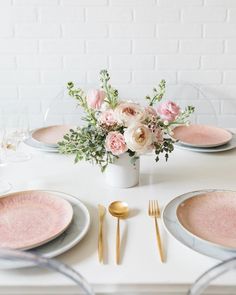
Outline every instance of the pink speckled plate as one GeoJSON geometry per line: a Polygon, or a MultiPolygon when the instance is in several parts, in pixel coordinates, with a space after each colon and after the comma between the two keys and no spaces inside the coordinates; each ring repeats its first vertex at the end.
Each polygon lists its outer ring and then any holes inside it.
{"type": "Polygon", "coordinates": [[[27,191],[23,192],[18,192],[6,195],[0,198],[0,247],[25,250],[37,247],[50,241],[57,237],[63,232],[65,231],[72,221],[73,213],[73,209],[69,202],[61,198],[55,194],[41,191],[27,191]]]}
{"type": "Polygon", "coordinates": [[[191,197],[182,202],[177,208],[177,216],[178,220],[185,230],[186,230],[191,234],[203,240],[214,244],[220,246],[231,249],[236,249],[236,192],[226,191],[215,191],[213,192],[209,192],[191,197]]]}
{"type": "Polygon", "coordinates": [[[212,126],[205,125],[201,125],[193,124],[194,125],[186,126],[180,126],[176,127],[173,131],[173,138],[180,141],[182,144],[194,147],[203,147],[201,148],[214,147],[219,146],[228,143],[232,138],[232,134],[228,131],[224,129],[212,126]]]}
{"type": "Polygon", "coordinates": [[[52,146],[57,146],[58,142],[63,140],[64,135],[67,134],[72,127],[73,126],[63,125],[56,125],[54,126],[50,126],[38,129],[32,132],[32,138],[38,142],[40,142],[40,143],[52,146]]]}

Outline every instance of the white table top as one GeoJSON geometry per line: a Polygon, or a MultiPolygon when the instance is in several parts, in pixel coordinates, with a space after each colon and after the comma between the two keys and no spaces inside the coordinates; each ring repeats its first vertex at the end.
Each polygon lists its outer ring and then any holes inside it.
{"type": "MultiPolygon", "coordinates": [[[[141,180],[139,186],[127,189],[117,189],[109,187],[104,183],[103,177],[98,168],[84,162],[74,165],[72,157],[57,154],[41,153],[27,147],[32,152],[33,156],[29,162],[15,163],[1,169],[1,174],[13,184],[14,190],[37,189],[50,189],[62,191],[76,196],[85,203],[91,214],[92,223],[88,234],[78,245],[58,258],[78,270],[94,286],[96,291],[138,290],[144,289],[149,290],[156,290],[161,286],[167,286],[183,284],[191,284],[199,275],[212,266],[218,263],[218,261],[195,252],[180,243],[166,233],[162,227],[164,243],[167,253],[167,261],[164,265],[160,263],[156,244],[153,220],[147,216],[148,199],[158,199],[162,208],[174,197],[189,191],[212,188],[236,190],[236,150],[214,154],[197,153],[176,149],[170,157],[168,164],[163,160],[155,164],[153,156],[142,156],[141,161],[141,180]],[[106,265],[99,264],[97,254],[97,204],[100,203],[106,206],[114,200],[125,200],[133,211],[133,216],[125,221],[121,221],[121,228],[123,236],[122,265],[115,266],[115,242],[116,220],[107,213],[105,231],[106,251],[106,265]]],[[[0,288],[19,286],[42,286],[53,287],[72,284],[58,274],[33,268],[28,269],[0,271],[0,288]]],[[[234,276],[229,275],[218,282],[219,284],[236,285],[234,276]]]]}

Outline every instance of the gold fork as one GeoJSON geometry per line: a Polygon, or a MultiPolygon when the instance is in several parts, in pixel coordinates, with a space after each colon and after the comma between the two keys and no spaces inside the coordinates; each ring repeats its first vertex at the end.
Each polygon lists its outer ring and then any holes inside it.
{"type": "Polygon", "coordinates": [[[158,225],[157,218],[160,218],[160,211],[159,207],[158,202],[157,200],[152,200],[148,202],[150,203],[149,204],[148,211],[149,216],[154,218],[155,222],[156,235],[159,252],[160,256],[161,262],[165,262],[164,255],[161,238],[160,235],[159,227],[158,225]]]}

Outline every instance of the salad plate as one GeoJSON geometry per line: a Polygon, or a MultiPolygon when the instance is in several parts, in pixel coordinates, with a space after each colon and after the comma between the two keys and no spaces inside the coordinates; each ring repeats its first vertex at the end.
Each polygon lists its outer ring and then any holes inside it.
{"type": "MultiPolygon", "coordinates": [[[[186,193],[175,198],[166,205],[164,209],[162,214],[162,218],[164,225],[166,229],[170,234],[172,236],[183,245],[201,254],[220,260],[225,260],[236,256],[236,250],[231,249],[216,245],[208,241],[206,241],[190,233],[183,227],[178,219],[177,214],[177,209],[181,203],[188,199],[197,195],[203,194],[207,194],[211,192],[219,192],[219,190],[213,189],[209,189],[207,190],[203,190],[191,192],[186,193]]],[[[220,190],[222,192],[224,191],[220,190]]]]}
{"type": "Polygon", "coordinates": [[[227,250],[236,250],[236,192],[230,191],[216,191],[212,192],[207,192],[196,195],[181,202],[177,208],[176,214],[179,221],[183,228],[195,237],[208,242],[216,246],[221,246],[227,250]]]}
{"type": "Polygon", "coordinates": [[[192,147],[199,148],[209,148],[221,146],[228,143],[232,139],[232,135],[229,131],[222,128],[217,127],[208,125],[204,125],[192,124],[193,125],[185,126],[179,126],[173,129],[173,133],[172,137],[176,140],[178,140],[181,144],[192,147]]]}
{"type": "Polygon", "coordinates": [[[73,215],[73,210],[71,204],[66,200],[50,192],[36,191],[25,191],[17,192],[1,196],[0,201],[0,248],[6,248],[24,250],[35,248],[52,240],[64,232],[71,222],[73,215]]]}
{"type": "MultiPolygon", "coordinates": [[[[84,238],[88,231],[90,226],[90,215],[88,210],[86,206],[76,197],[62,192],[47,190],[41,190],[41,192],[45,192],[54,194],[70,203],[73,209],[73,218],[69,226],[63,233],[53,240],[43,245],[38,247],[31,250],[30,251],[37,254],[47,258],[52,258],[62,254],[66,252],[76,245],[84,238]]],[[[14,261],[8,261],[0,259],[0,269],[11,269],[29,267],[34,265],[30,262],[14,261]]]]}
{"type": "Polygon", "coordinates": [[[63,125],[55,125],[53,126],[49,126],[36,129],[31,132],[31,135],[32,139],[41,144],[49,147],[56,148],[58,147],[58,142],[62,141],[65,134],[67,134],[72,127],[73,126],[63,125]]]}
{"type": "Polygon", "coordinates": [[[236,148],[236,134],[232,134],[232,139],[227,143],[223,145],[215,147],[207,148],[193,147],[182,144],[179,142],[174,143],[175,147],[179,149],[188,150],[188,151],[204,153],[215,153],[228,151],[236,148]]]}

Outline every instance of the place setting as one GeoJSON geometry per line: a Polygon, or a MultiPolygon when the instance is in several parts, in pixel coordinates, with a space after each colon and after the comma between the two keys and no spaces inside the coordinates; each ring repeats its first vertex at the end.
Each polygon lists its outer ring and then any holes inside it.
{"type": "Polygon", "coordinates": [[[211,153],[222,152],[230,150],[236,148],[236,135],[232,132],[226,129],[213,126],[209,125],[191,124],[187,126],[179,126],[175,127],[172,131],[172,139],[176,140],[175,145],[177,148],[191,151],[196,152],[211,153]]]}
{"type": "MultiPolygon", "coordinates": [[[[31,190],[11,193],[0,197],[0,247],[5,248],[28,251],[32,252],[47,258],[53,258],[71,249],[85,236],[89,229],[90,223],[90,216],[87,208],[80,200],[75,197],[65,193],[47,190],[31,190]]],[[[201,254],[221,260],[228,259],[236,255],[236,192],[224,190],[207,190],[189,192],[174,198],[161,210],[157,200],[151,200],[147,203],[146,216],[154,219],[154,227],[148,229],[156,238],[159,263],[167,262],[165,250],[167,246],[163,243],[160,228],[162,221],[166,230],[178,241],[185,246],[201,254]]],[[[107,208],[101,204],[98,205],[98,237],[97,242],[98,260],[102,265],[104,261],[104,238],[107,234],[104,230],[104,224],[107,213],[116,219],[117,224],[115,233],[116,245],[114,251],[115,261],[117,265],[121,264],[120,252],[122,232],[122,220],[130,217],[133,208],[123,201],[113,201],[107,208]]],[[[2,269],[29,267],[29,263],[4,262],[0,264],[2,269]]]]}
{"type": "Polygon", "coordinates": [[[236,191],[209,189],[185,193],[175,198],[168,203],[163,210],[162,217],[165,228],[172,236],[182,244],[197,252],[216,259],[223,260],[235,257],[236,253],[236,236],[235,232],[236,224],[236,191]]]}
{"type": "Polygon", "coordinates": [[[62,141],[65,135],[70,132],[70,131],[73,127],[74,126],[64,125],[51,125],[53,126],[48,126],[40,128],[35,129],[31,131],[29,137],[23,142],[28,145],[40,151],[45,152],[58,153],[59,149],[58,142],[62,141]]]}
{"type": "MultiPolygon", "coordinates": [[[[89,212],[85,205],[77,198],[68,194],[60,192],[48,190],[30,190],[24,191],[16,192],[1,196],[0,201],[0,247],[5,248],[19,250],[28,250],[33,253],[40,255],[46,258],[53,258],[67,251],[76,245],[85,236],[89,229],[90,223],[90,217],[89,212]]],[[[29,263],[15,262],[14,263],[1,261],[1,268],[19,268],[31,266],[29,263]]]]}
{"type": "MultiPolygon", "coordinates": [[[[160,227],[164,226],[165,230],[175,239],[183,245],[198,253],[220,260],[229,259],[236,256],[236,191],[208,189],[204,190],[189,192],[174,198],[161,209],[158,200],[149,200],[147,207],[146,216],[153,218],[155,227],[153,229],[149,227],[148,230],[156,236],[157,249],[159,258],[156,263],[164,263],[168,262],[166,250],[167,246],[162,237],[160,227]]],[[[103,224],[106,217],[107,211],[114,217],[117,218],[116,245],[115,254],[116,260],[116,264],[120,265],[120,242],[122,230],[120,227],[120,220],[128,218],[130,212],[133,208],[129,208],[128,204],[122,201],[114,201],[106,208],[100,204],[98,206],[98,258],[100,263],[104,263],[103,257],[104,253],[103,242],[106,232],[104,234],[103,224]]]]}

